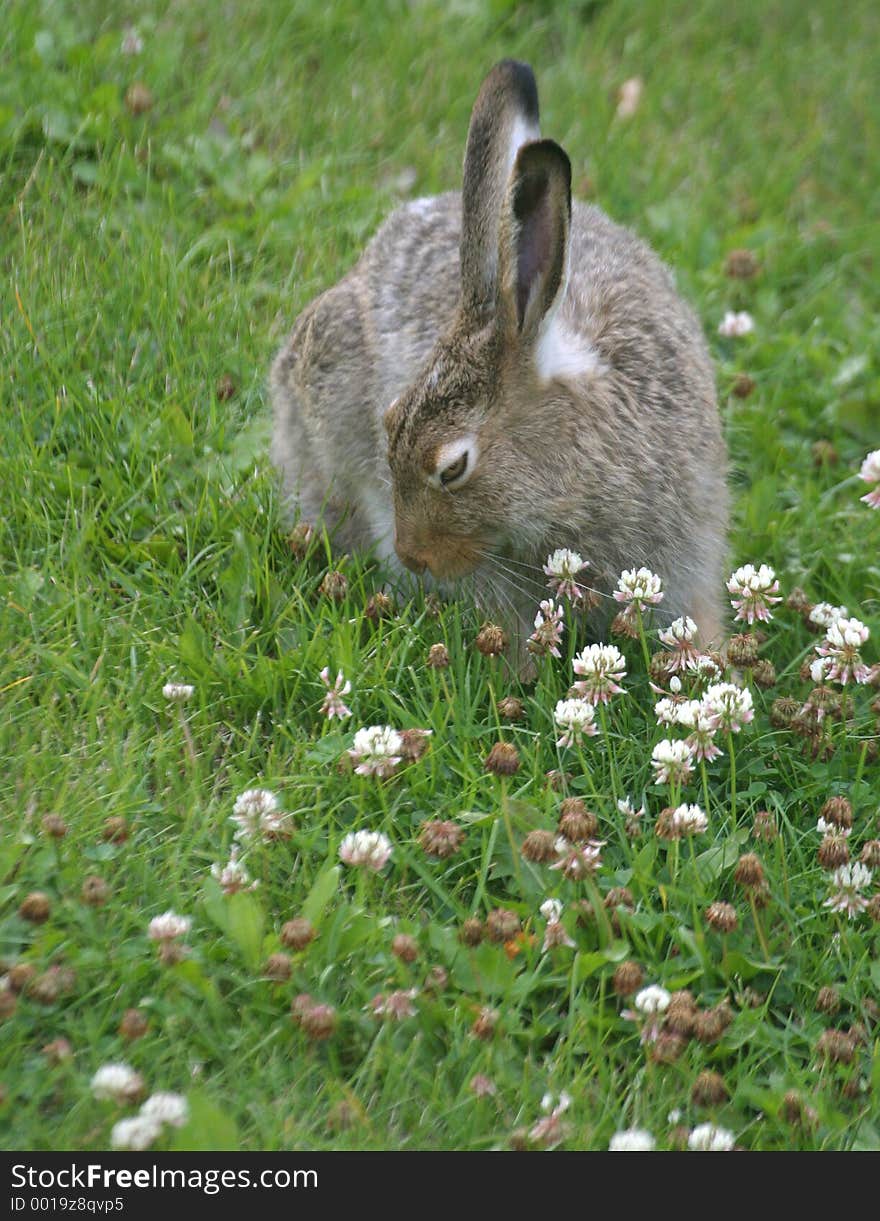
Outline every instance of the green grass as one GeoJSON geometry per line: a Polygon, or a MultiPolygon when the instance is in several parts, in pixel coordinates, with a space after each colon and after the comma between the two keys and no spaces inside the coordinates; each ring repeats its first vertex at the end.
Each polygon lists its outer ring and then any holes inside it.
{"type": "Polygon", "coordinates": [[[5,999],[0,1044],[4,1146],[55,1149],[107,1148],[113,1121],[136,1110],[94,1100],[89,1079],[103,1063],[126,1060],[156,1089],[186,1093],[194,1117],[159,1147],[494,1148],[537,1121],[544,1093],[570,1093],[566,1147],[604,1149],[615,1130],[637,1125],[674,1144],[673,1124],[720,1123],[747,1149],[880,1147],[877,924],[830,913],[815,824],[824,800],[844,793],[854,804],[853,858],[878,832],[875,690],[859,687],[829,731],[830,758],[805,756],[803,739],[769,725],[772,699],[809,694],[798,670],[816,642],[794,612],[780,607],[761,650],[780,674],[774,690],[755,690],[756,720],[735,740],[737,811],[731,809],[730,752],[707,768],[710,829],[674,849],[652,831],[669,792],[651,781],[650,750],[659,737],[638,642],[628,646],[627,692],[610,706],[606,734],[558,755],[551,711],[570,684],[573,641],[525,693],[508,665],[475,652],[473,608],[401,603],[394,618],[373,623],[362,612],[385,578],[364,556],[348,558],[349,596],[338,606],[318,592],[329,557],[322,543],[300,561],[288,550],[267,455],[266,367],[297,311],[347,268],[397,198],[456,186],[470,105],[485,70],[504,54],[528,58],[540,79],[545,129],[571,152],[577,188],[647,238],[669,262],[702,317],[715,354],[736,499],[730,563],[772,563],[784,587],[847,606],[873,630],[864,656],[873,663],[880,630],[880,516],[860,503],[859,461],[880,443],[877,180],[876,5],[817,3],[434,3],[343,3],[11,2],[0,17],[0,539],[0,811],[0,958],[5,966],[73,969],[59,997],[46,995],[58,973],[5,999]],[[715,1044],[689,1040],[673,1064],[654,1063],[610,985],[616,965],[629,958],[667,989],[690,988],[702,1008],[728,1001],[733,1020],[715,1044]],[[544,775],[562,765],[599,818],[604,862],[591,888],[514,853],[529,828],[555,826],[560,798],[544,775]],[[235,796],[258,784],[278,793],[296,828],[291,838],[247,852],[258,890],[225,900],[208,872],[229,853],[235,796]],[[429,752],[383,784],[336,769],[357,726],[431,727],[429,752]],[[394,856],[380,876],[334,868],[344,833],[377,827],[394,840],[394,856]],[[459,925],[496,907],[513,908],[527,933],[514,948],[461,946],[459,925]],[[284,922],[307,912],[319,932],[282,984],[262,978],[284,922]],[[145,930],[167,908],[193,917],[185,960],[163,966],[145,930]],[[334,1037],[314,1043],[289,1019],[291,998],[304,991],[338,1010],[334,1037]],[[425,856],[417,828],[430,817],[460,819],[465,847],[447,862],[425,856]],[[732,875],[738,855],[751,849],[763,860],[771,902],[755,916],[732,875]],[[323,665],[352,679],[352,722],[328,724],[320,714],[323,665]],[[542,953],[541,901],[559,896],[575,946],[542,953]],[[368,1012],[376,993],[416,987],[416,1016],[393,1025],[368,1012]],[[863,1027],[849,1064],[828,1063],[815,1049],[824,1029],[863,1027]],[[517,745],[522,769],[504,785],[482,765],[499,736],[517,745]],[[730,1100],[708,1108],[691,1101],[694,1079],[707,1068],[724,1076],[730,1100]],[[706,905],[720,898],[736,904],[740,926],[725,941],[705,924],[706,905]],[[760,260],[761,275],[741,282],[723,274],[726,253],[744,245],[760,260]],[[641,106],[629,121],[615,117],[616,88],[636,74],[645,81],[641,106]],[[628,840],[615,800],[628,794],[648,806],[642,838],[628,840]],[[754,314],[754,335],[723,341],[716,326],[729,307],[754,314]],[[598,898],[617,885],[633,895],[614,930],[598,898]],[[130,1043],[118,1031],[125,1010],[137,1007],[149,1018],[148,1033],[130,1043]],[[18,912],[30,891],[49,896],[50,918],[34,925],[18,912]],[[182,713],[160,694],[170,677],[196,686],[182,713]],[[816,1111],[812,1121],[792,1124],[782,1105],[794,1090],[816,1111]],[[470,1030],[482,1006],[499,1011],[495,1037],[481,1041],[470,1030]],[[134,80],[149,86],[153,107],[133,116],[124,99],[134,80]],[[523,719],[501,724],[496,702],[507,693],[525,697],[523,719]],[[771,844],[750,831],[756,810],[770,809],[780,834],[771,844]],[[396,932],[417,937],[420,956],[408,965],[390,951],[396,932]],[[87,875],[108,883],[105,906],[81,901],[87,875]],[[449,646],[451,668],[433,672],[424,658],[438,640],[449,646]],[[468,1084],[477,1072],[492,1078],[498,1094],[476,1100],[468,1084]],[[142,34],[142,52],[121,54],[127,20],[142,34]],[[53,1065],[41,1048],[67,1038],[73,1055],[53,1065]],[[122,816],[130,837],[108,843],[104,820],[122,816]],[[422,988],[432,966],[449,973],[439,996],[422,988]],[[830,440],[838,463],[816,466],[812,446],[830,440]],[[839,1012],[818,1012],[819,988],[836,989],[839,1012]],[[41,823],[60,813],[69,832],[52,841],[41,823]],[[729,393],[738,372],[756,381],[747,399],[729,393]],[[599,909],[575,921],[581,898],[599,909]]]}

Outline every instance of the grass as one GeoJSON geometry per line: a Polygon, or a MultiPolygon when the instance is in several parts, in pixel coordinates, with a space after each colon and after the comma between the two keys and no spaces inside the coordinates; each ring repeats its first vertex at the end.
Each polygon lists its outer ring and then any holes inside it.
{"type": "Polygon", "coordinates": [[[192,1119],[158,1141],[178,1148],[493,1148],[538,1122],[543,1095],[569,1093],[565,1147],[604,1149],[615,1131],[638,1125],[674,1146],[677,1126],[716,1122],[750,1148],[878,1148],[878,924],[830,912],[815,820],[828,797],[844,794],[853,805],[852,858],[878,834],[877,691],[848,689],[844,719],[831,719],[820,758],[768,718],[773,699],[811,691],[798,672],[816,643],[797,613],[780,606],[760,652],[776,666],[777,686],[754,690],[756,717],[681,798],[709,805],[706,833],[672,844],[653,833],[669,787],[652,783],[650,751],[659,738],[639,642],[627,643],[627,692],[607,708],[603,735],[557,752],[551,711],[569,686],[574,639],[525,692],[506,662],[476,653],[473,608],[400,601],[392,618],[370,621],[364,605],[388,578],[365,557],[347,558],[348,595],[338,605],[319,591],[331,557],[322,541],[299,559],[288,548],[267,456],[266,367],[297,311],[346,269],[396,199],[456,185],[471,99],[488,65],[506,54],[530,59],[540,80],[545,128],[572,153],[577,190],[644,235],[674,267],[713,344],[736,498],[730,564],[767,562],[814,601],[844,603],[871,628],[870,663],[880,634],[880,516],[860,503],[859,461],[879,444],[878,180],[869,157],[880,139],[873,56],[880,28],[875,4],[771,3],[380,3],[261,4],[117,3],[12,0],[0,20],[0,202],[2,465],[0,956],[8,973],[0,1032],[5,1146],[38,1149],[107,1148],[113,1122],[137,1109],[95,1100],[89,1082],[100,1065],[125,1060],[155,1089],[186,1094],[192,1119]],[[715,1042],[688,1041],[662,1064],[612,989],[621,962],[637,961],[647,982],[691,991],[703,1010],[727,1004],[731,1020],[715,1042]],[[528,829],[555,827],[561,797],[545,780],[560,767],[599,818],[604,861],[592,884],[572,882],[518,855],[528,829]],[[293,836],[249,848],[245,863],[260,887],[227,899],[209,873],[229,856],[234,798],[255,785],[279,793],[293,836]],[[375,724],[432,729],[428,753],[383,783],[338,769],[356,727],[375,724]],[[395,855],[379,875],[341,869],[336,853],[346,832],[372,827],[390,835],[395,855]],[[525,932],[508,945],[462,946],[460,924],[498,907],[515,911],[525,932]],[[318,932],[281,983],[263,977],[285,922],[306,914],[318,932]],[[163,965],[146,926],[166,909],[192,917],[185,958],[163,965]],[[334,1036],[314,1041],[290,1019],[291,998],[306,991],[338,1012],[334,1036]],[[419,847],[419,827],[428,818],[455,819],[467,833],[460,854],[438,862],[419,847]],[[324,665],[352,679],[351,722],[327,722],[320,713],[324,665]],[[770,904],[754,911],[732,874],[745,851],[760,855],[770,904]],[[416,1015],[394,1024],[369,1012],[375,994],[417,987],[416,1015]],[[546,896],[560,897],[573,947],[542,952],[546,896]],[[499,737],[516,745],[522,767],[505,781],[484,772],[483,759],[499,737]],[[643,100],[631,120],[615,117],[616,88],[632,75],[644,79],[643,100]],[[706,924],[705,909],[716,899],[736,904],[739,928],[724,938],[706,924]],[[724,275],[725,255],[742,246],[754,251],[762,272],[748,281],[724,275]],[[751,337],[721,340],[716,325],[731,307],[754,314],[751,337]],[[628,795],[647,806],[642,837],[630,840],[615,801],[628,795]],[[724,1077],[726,1100],[695,1102],[693,1085],[706,1069],[724,1077]],[[173,677],[196,687],[188,704],[168,705],[161,686],[173,677]],[[32,891],[48,896],[49,918],[36,924],[19,910],[32,891]],[[119,1031],[126,1009],[140,1009],[148,1031],[133,1041],[119,1031]],[[504,723],[497,702],[508,694],[525,699],[522,719],[504,723]],[[768,809],[778,834],[771,843],[752,833],[755,812],[768,809]],[[444,641],[452,659],[446,671],[425,666],[429,646],[444,641]],[[418,941],[412,964],[391,952],[398,932],[418,941]],[[102,906],[81,897],[87,876],[107,883],[102,906]],[[493,1038],[471,1030],[483,1008],[498,1012],[493,1038]],[[604,907],[612,886],[629,889],[633,910],[604,907]],[[136,115],[129,86],[146,84],[153,104],[136,115]],[[128,23],[144,41],[138,54],[121,52],[128,23]],[[498,1092],[478,1099],[468,1084],[485,1074],[498,1092]],[[740,372],[756,383],[746,399],[730,393],[740,372]],[[53,840],[42,820],[61,815],[68,833],[53,840]],[[42,1049],[60,1038],[71,1047],[59,1064],[42,1049]],[[424,987],[433,966],[449,977],[442,992],[424,987]],[[858,1028],[830,1051],[824,1030],[858,1028]],[[124,819],[127,838],[113,840],[106,819],[124,819]],[[836,461],[816,461],[818,442],[830,442],[836,461]]]}

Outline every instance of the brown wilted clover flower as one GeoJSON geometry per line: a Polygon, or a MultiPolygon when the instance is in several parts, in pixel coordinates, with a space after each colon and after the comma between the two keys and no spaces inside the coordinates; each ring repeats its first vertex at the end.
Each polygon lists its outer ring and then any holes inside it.
{"type": "Polygon", "coordinates": [[[699,1073],[693,1084],[691,1092],[691,1099],[695,1106],[715,1106],[726,1102],[730,1096],[729,1090],[722,1076],[717,1072],[710,1070],[704,1070],[699,1073]]]}
{"type": "Polygon", "coordinates": [[[836,796],[828,799],[821,808],[820,815],[826,822],[831,823],[843,828],[851,828],[853,824],[853,812],[851,803],[845,796],[836,796]]]}
{"type": "Polygon", "coordinates": [[[516,913],[508,909],[496,908],[490,911],[486,919],[486,931],[490,941],[500,944],[511,940],[521,932],[521,922],[516,913]]]}
{"type": "Polygon", "coordinates": [[[215,395],[219,401],[227,401],[235,395],[236,391],[236,386],[234,381],[229,374],[223,374],[218,379],[215,385],[215,395]]]}
{"type": "Polygon", "coordinates": [[[153,94],[146,84],[136,80],[127,89],[125,95],[125,105],[133,116],[138,117],[150,110],[154,103],[153,94]]]}
{"type": "Polygon", "coordinates": [[[552,769],[545,774],[546,783],[548,787],[555,792],[564,791],[573,778],[573,773],[556,769],[552,769]]]}
{"type": "Polygon", "coordinates": [[[860,855],[860,862],[872,869],[880,868],[880,840],[872,839],[864,843],[860,855]]]}
{"type": "Polygon", "coordinates": [[[41,822],[42,831],[51,838],[58,839],[64,838],[68,832],[68,827],[64,819],[59,814],[51,813],[44,816],[41,822]]]}
{"type": "Polygon", "coordinates": [[[740,371],[735,376],[731,385],[731,392],[736,398],[745,399],[754,391],[756,384],[755,380],[747,373],[740,371]]]}
{"type": "Polygon", "coordinates": [[[772,843],[778,836],[778,830],[774,816],[769,810],[760,810],[755,813],[752,831],[753,837],[772,843]]]}
{"type": "Polygon", "coordinates": [[[427,854],[441,859],[445,859],[455,854],[461,849],[465,836],[464,829],[454,822],[447,820],[432,820],[422,824],[419,836],[419,841],[422,848],[427,854]]]}
{"type": "Polygon", "coordinates": [[[724,265],[725,274],[730,278],[745,279],[752,278],[757,275],[760,269],[760,265],[753,251],[747,248],[737,248],[730,251],[726,257],[724,265]]]}
{"type": "Polygon", "coordinates": [[[498,711],[500,716],[506,720],[513,721],[520,719],[523,715],[524,707],[522,700],[513,696],[506,696],[498,702],[498,711]]]}
{"type": "Polygon", "coordinates": [[[365,617],[373,623],[381,619],[391,619],[395,613],[395,605],[393,599],[387,594],[381,591],[377,591],[367,601],[364,611],[365,617]]]}
{"type": "Polygon", "coordinates": [[[535,863],[548,863],[556,859],[557,855],[555,845],[557,836],[553,831],[535,829],[528,834],[522,844],[521,851],[524,858],[535,863]]]}
{"type": "Polygon", "coordinates": [[[734,873],[734,878],[736,882],[745,888],[750,889],[759,886],[764,880],[764,871],[760,860],[754,853],[746,853],[739,858],[734,873]]]}
{"type": "Polygon", "coordinates": [[[480,944],[483,938],[484,930],[482,922],[477,917],[472,917],[465,920],[461,926],[459,932],[459,938],[463,944],[472,947],[480,944]]]}
{"type": "Polygon", "coordinates": [[[581,798],[571,797],[563,800],[560,807],[560,815],[558,825],[558,833],[572,843],[578,843],[594,839],[598,832],[599,827],[597,816],[587,808],[585,803],[581,798]]]}
{"type": "Polygon", "coordinates": [[[282,945],[300,951],[306,948],[316,936],[316,931],[310,920],[304,917],[297,917],[283,925],[280,932],[280,938],[282,945]]]}
{"type": "Polygon", "coordinates": [[[105,820],[102,830],[102,837],[105,841],[118,844],[124,842],[128,839],[129,833],[128,825],[124,816],[110,816],[105,820]]]}
{"type": "Polygon", "coordinates": [[[85,904],[98,907],[104,905],[110,897],[110,887],[104,879],[96,875],[89,875],[84,879],[81,890],[81,898],[85,904]]]}
{"type": "Polygon", "coordinates": [[[304,1012],[300,1020],[300,1025],[307,1037],[314,1041],[323,1041],[330,1038],[336,1029],[338,1019],[335,1008],[328,1004],[315,1004],[304,1012]]]}
{"type": "Polygon", "coordinates": [[[840,998],[836,989],[830,986],[823,986],[817,993],[815,1006],[817,1011],[830,1015],[836,1014],[840,1008],[840,998]]]}
{"type": "Polygon", "coordinates": [[[33,964],[26,962],[20,962],[10,967],[6,975],[6,986],[16,993],[22,992],[28,987],[36,975],[36,969],[33,964]]]}
{"type": "Polygon", "coordinates": [[[29,893],[19,906],[19,915],[28,922],[38,924],[46,922],[51,914],[51,906],[49,898],[44,892],[37,891],[29,893]]]}
{"type": "Polygon", "coordinates": [[[772,702],[769,717],[772,727],[779,729],[792,729],[801,709],[801,705],[799,701],[791,697],[780,697],[772,702]]]}
{"type": "Polygon", "coordinates": [[[264,978],[276,982],[283,982],[290,978],[292,971],[292,963],[290,957],[282,952],[276,952],[268,957],[262,968],[261,973],[264,978]]]}
{"type": "Polygon", "coordinates": [[[322,595],[335,602],[340,603],[346,598],[348,589],[348,579],[341,570],[327,570],[319,586],[319,591],[322,595]]]}
{"type": "Polygon", "coordinates": [[[624,997],[634,994],[641,988],[644,978],[643,971],[639,964],[628,959],[617,966],[612,977],[612,988],[616,995],[624,997]]]}
{"type": "Polygon", "coordinates": [[[500,1015],[497,1010],[489,1007],[482,1007],[478,1013],[471,1027],[471,1033],[481,1040],[489,1040],[494,1037],[500,1015]]]}
{"type": "Polygon", "coordinates": [[[416,938],[407,934],[401,933],[395,935],[392,940],[391,947],[392,953],[402,961],[411,964],[419,957],[419,947],[416,938]]]}
{"type": "Polygon", "coordinates": [[[410,762],[418,761],[427,751],[429,744],[429,738],[434,734],[432,730],[416,728],[399,731],[400,747],[400,755],[403,760],[410,762]]]}
{"type": "Polygon", "coordinates": [[[849,863],[850,857],[849,846],[845,831],[838,828],[825,834],[818,848],[817,857],[819,863],[825,870],[832,870],[849,863]]]}
{"type": "Polygon", "coordinates": [[[829,1028],[825,1030],[818,1040],[816,1047],[817,1056],[830,1063],[839,1063],[848,1064],[852,1062],[856,1053],[856,1047],[855,1043],[849,1034],[843,1031],[829,1028]]]}
{"type": "Polygon", "coordinates": [[[752,667],[758,659],[758,641],[755,635],[751,633],[742,633],[731,636],[728,645],[728,659],[731,664],[737,666],[752,667]]]}
{"type": "Polygon", "coordinates": [[[771,661],[767,659],[759,659],[754,665],[752,669],[752,678],[755,684],[760,688],[766,690],[770,689],[776,685],[777,679],[777,675],[775,667],[771,661]]]}
{"type": "Polygon", "coordinates": [[[804,590],[799,587],[794,587],[788,596],[785,603],[786,607],[804,616],[808,615],[813,609],[814,605],[808,598],[804,590]]]}
{"type": "Polygon", "coordinates": [[[16,994],[10,989],[4,987],[0,989],[0,1021],[8,1020],[14,1015],[18,1005],[16,994]]]}
{"type": "Polygon", "coordinates": [[[661,1064],[670,1064],[675,1062],[686,1047],[687,1040],[677,1033],[667,1029],[662,1029],[648,1046],[648,1056],[653,1062],[661,1064]]]}
{"type": "Polygon", "coordinates": [[[450,663],[450,657],[446,646],[442,643],[435,643],[429,650],[426,663],[428,667],[435,669],[443,669],[448,667],[450,663]]]}
{"type": "Polygon", "coordinates": [[[72,1058],[73,1054],[73,1048],[68,1039],[60,1037],[44,1045],[41,1050],[43,1054],[49,1063],[57,1065],[64,1063],[72,1058]]]}
{"type": "Polygon", "coordinates": [[[716,901],[709,905],[705,913],[707,922],[711,927],[722,933],[729,933],[737,929],[738,921],[736,910],[729,902],[716,901]]]}
{"type": "Polygon", "coordinates": [[[520,761],[516,748],[511,744],[499,741],[493,745],[484,761],[484,770],[500,776],[514,775],[519,769],[520,761]]]}
{"type": "Polygon", "coordinates": [[[671,994],[665,1014],[664,1021],[665,1028],[677,1034],[686,1039],[693,1035],[697,1007],[693,996],[689,990],[681,989],[671,994]]]}
{"type": "Polygon", "coordinates": [[[723,1036],[728,1024],[723,1014],[722,1014],[717,1007],[698,1011],[693,1016],[693,1035],[697,1040],[705,1045],[710,1045],[719,1041],[723,1036]]]}
{"type": "Polygon", "coordinates": [[[142,1011],[136,1008],[130,1008],[125,1011],[122,1017],[118,1028],[120,1036],[129,1041],[134,1041],[142,1037],[147,1033],[149,1026],[147,1015],[142,1011]]]}
{"type": "Polygon", "coordinates": [[[780,1111],[782,1118],[791,1125],[806,1127],[814,1127],[818,1122],[818,1115],[815,1109],[804,1103],[797,1091],[789,1091],[784,1095],[780,1111]]]}
{"type": "Polygon", "coordinates": [[[430,996],[439,994],[445,990],[448,984],[449,976],[445,968],[440,965],[434,965],[429,970],[424,981],[423,990],[426,994],[430,996]]]}
{"type": "Polygon", "coordinates": [[[495,624],[487,622],[482,625],[475,639],[475,648],[485,656],[490,657],[499,656],[507,646],[507,637],[502,628],[495,624]]]}
{"type": "Polygon", "coordinates": [[[304,559],[314,539],[315,532],[313,527],[305,522],[299,522],[290,532],[287,537],[287,542],[290,552],[298,559],[304,559]]]}
{"type": "Polygon", "coordinates": [[[835,447],[831,441],[827,439],[819,439],[812,444],[811,452],[815,468],[829,467],[837,465],[839,461],[839,456],[835,447]]]}

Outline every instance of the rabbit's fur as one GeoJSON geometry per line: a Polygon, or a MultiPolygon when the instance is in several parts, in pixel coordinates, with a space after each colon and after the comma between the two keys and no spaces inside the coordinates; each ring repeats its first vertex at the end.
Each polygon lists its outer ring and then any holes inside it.
{"type": "MultiPolygon", "coordinates": [[[[483,607],[512,611],[526,630],[546,587],[540,567],[556,547],[579,552],[592,565],[580,579],[608,595],[622,569],[645,565],[664,579],[663,619],[690,614],[706,647],[723,636],[721,596],[727,525],[726,456],[716,403],[713,372],[699,322],[677,294],[670,273],[644,243],[591,206],[571,202],[569,160],[557,144],[540,138],[535,80],[527,65],[505,60],[490,71],[477,97],[469,129],[462,191],[407,203],[389,216],[350,273],[303,310],[271,370],[274,417],[273,458],[282,473],[285,492],[308,522],[322,517],[345,549],[376,547],[378,555],[447,582],[472,574],[471,589],[483,607]]],[[[601,631],[617,605],[607,595],[594,615],[601,631]]]]}

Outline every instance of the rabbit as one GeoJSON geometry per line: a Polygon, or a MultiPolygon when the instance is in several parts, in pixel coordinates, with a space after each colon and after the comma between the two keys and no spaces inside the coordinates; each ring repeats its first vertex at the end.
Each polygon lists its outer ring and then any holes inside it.
{"type": "Polygon", "coordinates": [[[723,644],[722,586],[728,522],[727,462],[710,360],[700,324],[677,293],[670,271],[642,241],[593,206],[571,201],[571,162],[559,144],[541,137],[536,80],[528,64],[505,59],[490,70],[475,100],[467,136],[461,191],[410,201],[392,212],[349,273],[305,308],[273,364],[270,379],[274,417],[271,453],[288,499],[310,523],[321,517],[344,549],[374,548],[381,559],[447,586],[469,585],[478,605],[508,617],[521,638],[528,633],[538,601],[549,596],[542,565],[555,548],[573,549],[590,564],[579,579],[596,591],[600,605],[590,616],[594,635],[601,635],[619,605],[610,597],[621,570],[645,565],[664,579],[663,617],[695,619],[704,649],[723,644]]]}

